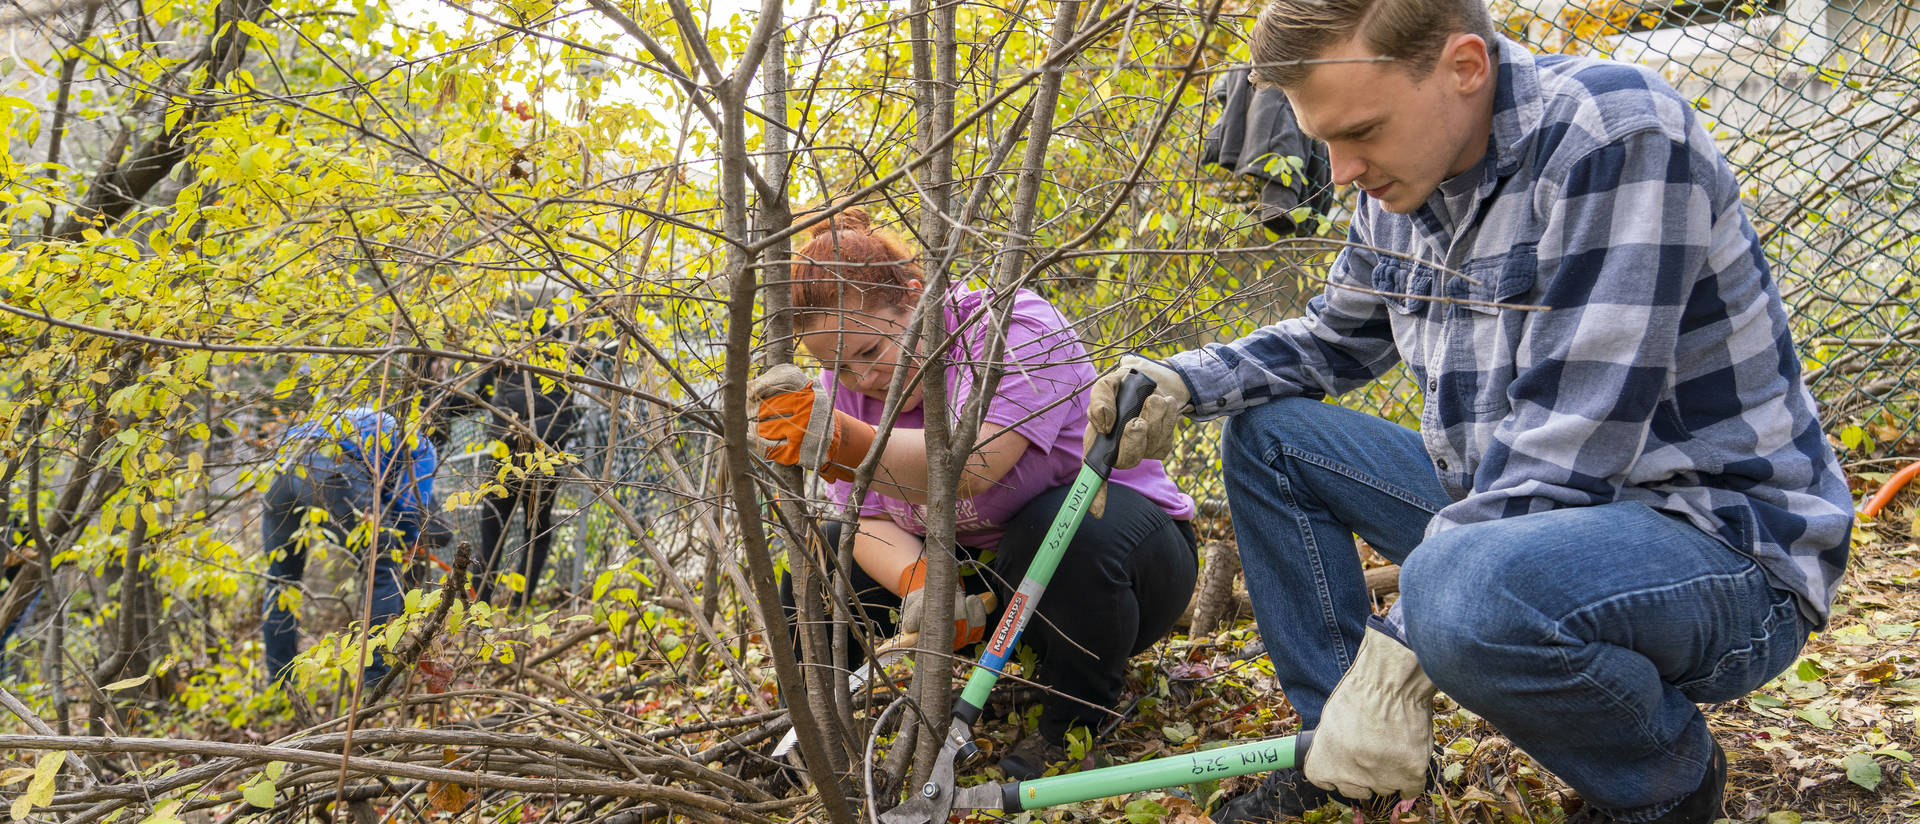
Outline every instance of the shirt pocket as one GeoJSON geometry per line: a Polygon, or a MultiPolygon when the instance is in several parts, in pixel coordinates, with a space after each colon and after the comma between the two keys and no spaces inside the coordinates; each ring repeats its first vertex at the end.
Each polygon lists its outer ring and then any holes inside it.
{"type": "Polygon", "coordinates": [[[1439,272],[1434,266],[1398,257],[1382,256],[1372,271],[1372,288],[1381,294],[1381,298],[1395,314],[1425,315],[1432,305],[1433,283],[1439,272]]]}
{"type": "Polygon", "coordinates": [[[1398,257],[1382,257],[1372,271],[1371,287],[1388,309],[1390,325],[1396,348],[1418,384],[1424,388],[1428,386],[1427,341],[1423,339],[1435,304],[1430,298],[1439,272],[1434,266],[1398,257]]]}
{"type": "Polygon", "coordinates": [[[1459,272],[1449,274],[1441,292],[1456,302],[1444,307],[1448,321],[1441,388],[1446,401],[1476,419],[1503,417],[1512,410],[1507,390],[1517,375],[1518,344],[1526,325],[1526,311],[1512,306],[1531,302],[1537,277],[1537,256],[1534,244],[1522,244],[1500,254],[1476,258],[1466,263],[1459,272]]]}
{"type": "Polygon", "coordinates": [[[1537,278],[1538,261],[1536,244],[1515,245],[1504,253],[1477,257],[1467,262],[1459,274],[1449,274],[1444,292],[1448,297],[1463,301],[1462,306],[1470,311],[1491,315],[1509,311],[1493,304],[1527,303],[1537,278]]]}

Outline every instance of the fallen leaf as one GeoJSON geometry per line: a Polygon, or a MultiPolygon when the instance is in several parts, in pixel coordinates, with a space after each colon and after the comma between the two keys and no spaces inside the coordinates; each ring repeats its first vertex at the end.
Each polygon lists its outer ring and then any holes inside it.
{"type": "Polygon", "coordinates": [[[1889,660],[1884,660],[1868,666],[1859,671],[1859,676],[1864,680],[1874,682],[1884,681],[1896,675],[1898,671],[1893,662],[1889,660]]]}
{"type": "Polygon", "coordinates": [[[1826,730],[1834,730],[1834,722],[1826,712],[1817,708],[1809,707],[1794,711],[1796,716],[1821,729],[1826,730]]]}
{"type": "MultiPolygon", "coordinates": [[[[444,812],[455,813],[465,808],[469,801],[470,795],[467,789],[456,784],[435,782],[429,782],[429,803],[436,809],[444,812]]],[[[443,764],[450,764],[457,759],[457,750],[449,747],[443,749],[443,764]]]]}
{"type": "Polygon", "coordinates": [[[1849,781],[1870,791],[1876,791],[1883,779],[1882,769],[1872,755],[1865,753],[1853,753],[1841,760],[1849,781]]]}

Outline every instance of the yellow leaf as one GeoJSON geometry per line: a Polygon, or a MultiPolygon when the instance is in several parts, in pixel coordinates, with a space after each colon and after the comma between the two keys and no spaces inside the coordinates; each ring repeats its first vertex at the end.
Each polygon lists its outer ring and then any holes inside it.
{"type": "Polygon", "coordinates": [[[33,775],[28,787],[13,802],[10,809],[11,819],[20,820],[35,806],[45,806],[51,803],[54,793],[54,780],[67,755],[63,750],[44,753],[38,760],[33,770],[33,775]]]}
{"type": "Polygon", "coordinates": [[[150,675],[141,675],[136,677],[126,679],[112,683],[102,687],[103,691],[111,692],[138,686],[152,679],[150,675]]]}

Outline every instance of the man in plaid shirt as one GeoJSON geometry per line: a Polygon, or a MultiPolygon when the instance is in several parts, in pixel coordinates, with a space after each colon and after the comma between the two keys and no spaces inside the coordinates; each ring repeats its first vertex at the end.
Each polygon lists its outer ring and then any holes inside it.
{"type": "Polygon", "coordinates": [[[1130,367],[1157,379],[1156,393],[1122,435],[1119,465],[1165,457],[1178,419],[1226,417],[1224,461],[1234,522],[1257,620],[1285,694],[1315,736],[1303,770],[1280,771],[1213,814],[1220,823],[1292,816],[1332,799],[1418,794],[1427,783],[1436,684],[1581,793],[1583,822],[1709,822],[1719,817],[1727,763],[1696,704],[1735,700],[1789,666],[1811,631],[1822,628],[1847,559],[1852,499],[1802,380],[1782,303],[1730,168],[1686,101],[1647,69],[1598,59],[1536,55],[1495,33],[1480,0],[1271,0],[1254,31],[1255,81],[1283,89],[1308,133],[1327,142],[1335,181],[1362,189],[1349,239],[1304,315],[1158,363],[1132,356],[1094,385],[1089,434],[1112,427],[1114,387],[1130,367]],[[1419,431],[1321,402],[1375,379],[1402,362],[1425,392],[1419,431]],[[1385,619],[1373,617],[1351,536],[1402,565],[1400,599],[1385,619]]]}

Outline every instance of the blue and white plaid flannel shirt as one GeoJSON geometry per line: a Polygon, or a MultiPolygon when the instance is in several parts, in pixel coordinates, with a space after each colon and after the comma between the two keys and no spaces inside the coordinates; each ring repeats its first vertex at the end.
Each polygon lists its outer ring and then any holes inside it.
{"type": "Polygon", "coordinates": [[[1846,563],[1853,513],[1850,492],[1818,421],[1790,336],[1788,320],[1755,232],[1743,211],[1734,174],[1685,99],[1643,67],[1590,58],[1534,55],[1508,39],[1496,38],[1499,66],[1489,153],[1477,168],[1451,179],[1413,215],[1393,215],[1362,194],[1346,247],[1330,269],[1328,287],[1301,316],[1269,326],[1236,341],[1181,353],[1168,360],[1189,382],[1196,420],[1220,416],[1282,397],[1330,397],[1364,385],[1404,360],[1425,393],[1421,434],[1443,485],[1455,500],[1429,523],[1428,536],[1456,526],[1563,508],[1632,500],[1683,518],[1756,561],[1817,626],[1823,625],[1846,563]],[[1549,306],[1525,312],[1492,304],[1549,306]]]}

